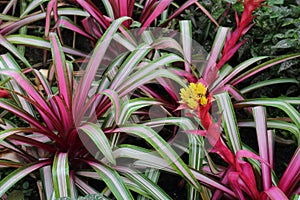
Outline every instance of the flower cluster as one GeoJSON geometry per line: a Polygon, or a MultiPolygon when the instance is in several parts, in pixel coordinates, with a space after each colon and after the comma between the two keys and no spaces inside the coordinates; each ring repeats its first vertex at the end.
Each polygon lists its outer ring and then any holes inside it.
{"type": "Polygon", "coordinates": [[[180,91],[180,95],[183,103],[186,103],[190,108],[194,110],[195,109],[199,106],[203,106],[207,104],[208,102],[207,93],[207,89],[203,84],[199,82],[200,83],[190,83],[188,87],[186,88],[182,88],[180,91]]]}

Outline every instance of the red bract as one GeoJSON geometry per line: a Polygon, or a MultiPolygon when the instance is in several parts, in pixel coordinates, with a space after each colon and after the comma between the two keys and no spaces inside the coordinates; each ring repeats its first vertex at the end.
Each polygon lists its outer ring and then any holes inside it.
{"type": "Polygon", "coordinates": [[[252,24],[250,24],[250,23],[253,18],[253,11],[261,6],[261,3],[265,1],[263,0],[245,0],[243,4],[244,4],[244,10],[242,14],[240,21],[236,12],[236,20],[237,26],[235,30],[230,34],[228,34],[225,45],[224,46],[222,54],[222,58],[220,60],[217,65],[217,68],[220,69],[234,54],[245,41],[243,41],[239,43],[237,43],[240,38],[251,28],[252,24]]]}
{"type": "Polygon", "coordinates": [[[212,103],[211,102],[212,98],[210,94],[207,99],[208,99],[208,104],[204,106],[199,106],[199,111],[198,115],[200,120],[201,120],[202,126],[206,129],[208,129],[212,123],[212,119],[209,113],[209,111],[211,107],[212,103]]]}
{"type": "Polygon", "coordinates": [[[0,98],[10,98],[10,95],[6,90],[0,89],[0,98]]]}

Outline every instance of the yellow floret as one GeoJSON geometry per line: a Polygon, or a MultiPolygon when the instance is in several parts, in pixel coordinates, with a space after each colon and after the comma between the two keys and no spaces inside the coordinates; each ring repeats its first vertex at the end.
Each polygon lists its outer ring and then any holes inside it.
{"type": "Polygon", "coordinates": [[[186,88],[182,88],[180,91],[180,95],[183,103],[185,103],[192,109],[196,109],[198,105],[206,105],[208,102],[206,95],[207,91],[207,88],[201,83],[196,83],[198,84],[193,83],[189,83],[191,84],[186,88]]]}

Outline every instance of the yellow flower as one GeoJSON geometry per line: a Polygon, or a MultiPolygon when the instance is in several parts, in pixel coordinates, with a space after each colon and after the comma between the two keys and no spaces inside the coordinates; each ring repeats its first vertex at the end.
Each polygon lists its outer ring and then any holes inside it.
{"type": "Polygon", "coordinates": [[[201,83],[196,83],[198,84],[193,83],[189,83],[191,84],[186,88],[182,88],[180,91],[180,95],[183,103],[185,103],[192,109],[196,109],[198,105],[206,105],[208,102],[206,95],[207,91],[207,88],[201,83]]]}

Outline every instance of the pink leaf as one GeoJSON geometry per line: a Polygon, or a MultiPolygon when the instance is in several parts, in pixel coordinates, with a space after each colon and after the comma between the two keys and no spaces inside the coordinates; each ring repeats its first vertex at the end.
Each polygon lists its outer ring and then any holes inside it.
{"type": "Polygon", "coordinates": [[[278,184],[278,188],[279,188],[285,193],[288,195],[291,194],[296,186],[300,179],[300,147],[298,147],[291,160],[283,175],[280,180],[278,184]]]}
{"type": "Polygon", "coordinates": [[[101,12],[92,2],[93,1],[87,0],[77,0],[77,1],[86,11],[90,13],[90,15],[94,17],[97,22],[106,30],[109,26],[109,22],[105,19],[103,14],[101,12]]]}
{"type": "Polygon", "coordinates": [[[242,191],[240,187],[239,180],[240,173],[238,172],[231,172],[228,176],[230,184],[231,184],[233,189],[239,198],[241,200],[245,200],[245,198],[242,191]]]}
{"type": "Polygon", "coordinates": [[[268,189],[269,190],[263,191],[263,192],[260,197],[260,199],[265,200],[269,199],[270,198],[272,200],[288,200],[288,198],[284,193],[284,192],[277,187],[274,186],[268,189]]]}

